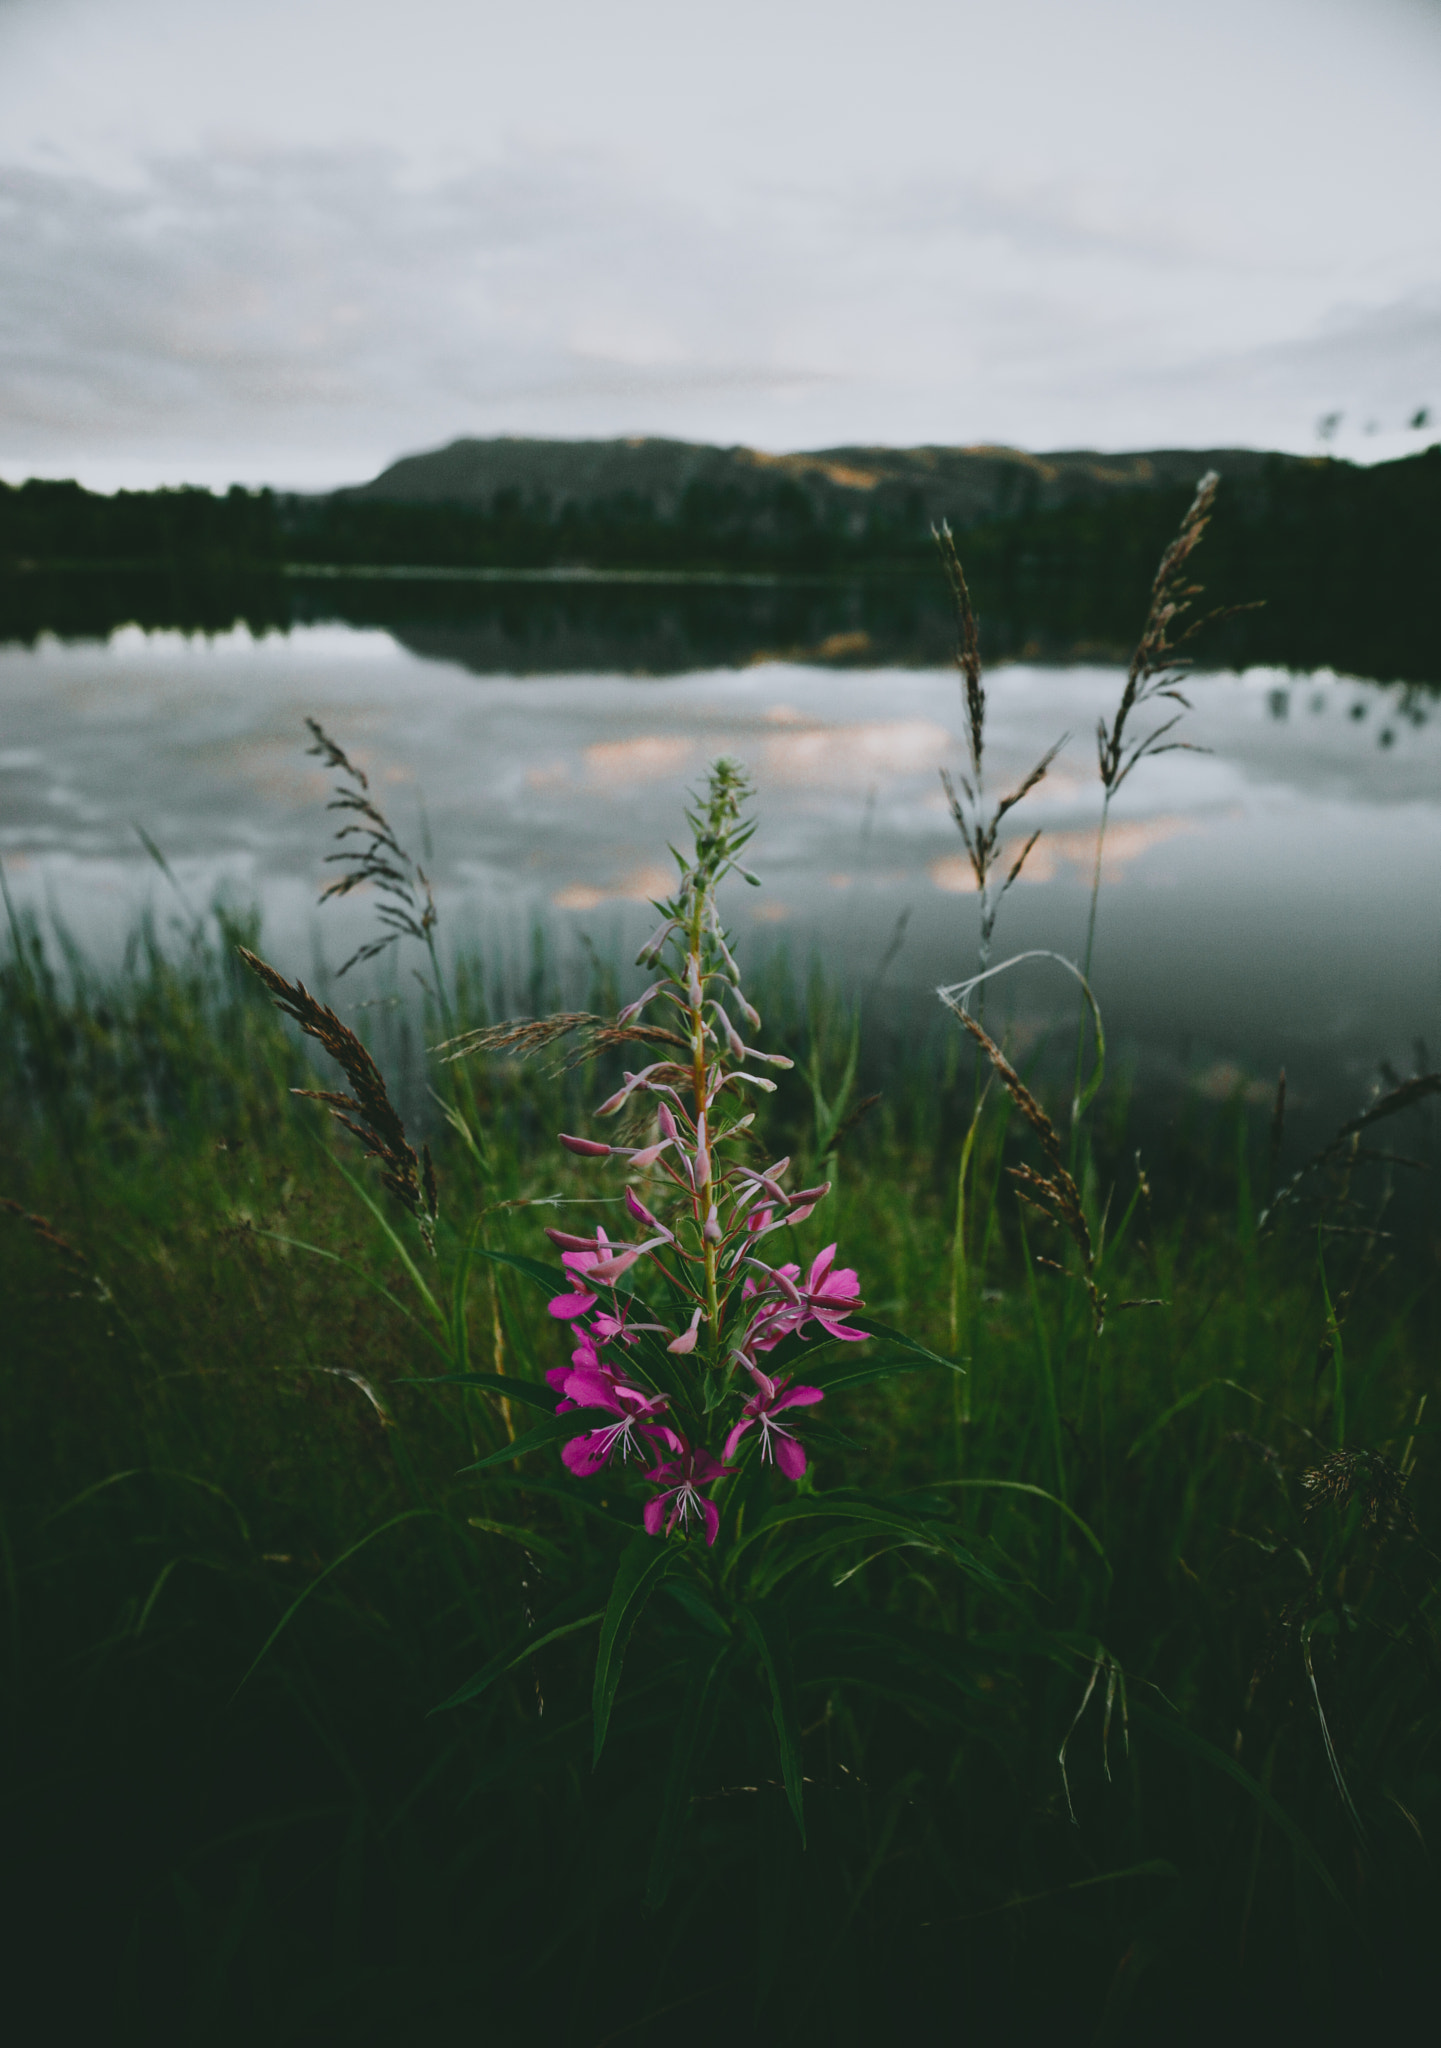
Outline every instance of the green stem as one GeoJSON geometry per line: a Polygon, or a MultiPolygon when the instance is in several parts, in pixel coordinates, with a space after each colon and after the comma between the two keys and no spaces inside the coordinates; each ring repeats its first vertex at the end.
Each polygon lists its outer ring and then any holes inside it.
{"type": "MultiPolygon", "coordinates": [[[[1098,830],[1089,906],[1085,949],[1082,972],[1086,986],[1090,985],[1102,871],[1103,850],[1109,814],[1110,794],[1108,789],[1104,795],[1101,819],[1098,830]]],[[[1083,993],[1078,1022],[1070,1140],[1070,1161],[1073,1171],[1079,1135],[1079,1115],[1076,1107],[1080,1100],[1084,1060],[1084,1047],[1088,1004],[1083,993]]]]}

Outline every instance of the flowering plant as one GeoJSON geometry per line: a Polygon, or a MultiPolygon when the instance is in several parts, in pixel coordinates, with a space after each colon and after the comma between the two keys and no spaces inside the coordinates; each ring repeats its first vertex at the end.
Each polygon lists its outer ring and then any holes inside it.
{"type": "MultiPolygon", "coordinates": [[[[754,1102],[792,1062],[753,1044],[761,1029],[721,921],[716,892],[732,874],[754,883],[740,859],[754,828],[743,816],[748,784],[736,763],[719,761],[688,819],[694,840],[640,960],[657,978],[612,1020],[574,1013],[483,1027],[436,1048],[450,1062],[478,1052],[530,1052],[578,1038],[572,1067],[608,1051],[644,1047],[647,1057],[596,1110],[614,1136],[559,1135],[572,1156],[622,1169],[627,1232],[548,1230],[559,1267],[483,1241],[488,1209],[454,1238],[458,1255],[448,1285],[433,1285],[426,1272],[446,1251],[435,1173],[412,1149],[369,1053],[333,1013],[263,962],[247,956],[278,1002],[344,1068],[353,1092],[319,1096],[384,1166],[384,1185],[415,1221],[425,1253],[422,1264],[360,1182],[340,1167],[374,1216],[421,1304],[417,1328],[447,1368],[423,1383],[469,1387],[503,1403],[507,1440],[467,1469],[494,1468],[559,1446],[567,1486],[605,1475],[639,1495],[631,1533],[595,1610],[527,1629],[443,1704],[461,1706],[557,1639],[600,1623],[592,1700],[595,1756],[604,1746],[628,1639],[651,1594],[668,1579],[694,1641],[685,1654],[686,1683],[647,1898],[657,1905],[674,1871],[692,1774],[727,1687],[750,1666],[768,1698],[786,1793],[804,1836],[802,1746],[790,1601],[800,1579],[860,1542],[925,1549],[996,1586],[935,1505],[816,1485],[809,1462],[818,1406],[841,1391],[920,1367],[963,1368],[866,1317],[857,1275],[829,1243],[806,1263],[775,1248],[826,1199],[829,1183],[790,1189],[791,1161],[760,1157],[754,1102]],[[560,1359],[535,1378],[473,1369],[466,1300],[474,1256],[512,1268],[542,1288],[560,1359]],[[517,1436],[510,1422],[516,1402],[541,1418],[517,1436]]],[[[446,1114],[478,1159],[480,1148],[458,1106],[446,1114]]],[[[613,1500],[595,1504],[607,1524],[622,1519],[613,1500]]]]}
{"type": "Polygon", "coordinates": [[[654,1489],[644,1508],[644,1527],[653,1536],[701,1534],[713,1546],[721,1517],[712,1493],[752,1454],[793,1482],[805,1475],[808,1458],[796,1425],[825,1392],[772,1367],[776,1349],[815,1330],[841,1343],[866,1340],[848,1318],[862,1307],[856,1272],[838,1265],[831,1244],[803,1272],[796,1261],[775,1262],[768,1239],[808,1218],[829,1191],[829,1184],[788,1191],[789,1159],[752,1163],[753,1093],[776,1085],[758,1067],[789,1068],[790,1060],[745,1042],[761,1030],[721,922],[716,895],[755,828],[741,818],[747,783],[737,765],[723,759],[713,768],[702,807],[687,815],[694,834],[694,856],[676,855],[680,875],[673,896],[657,905],[663,920],[638,962],[663,971],[603,1037],[647,1046],[662,1056],[631,1073],[596,1112],[602,1119],[629,1115],[637,1143],[611,1143],[562,1133],[560,1142],[571,1154],[628,1168],[624,1198],[631,1230],[624,1241],[551,1229],[566,1283],[548,1307],[573,1340],[570,1362],[550,1369],[546,1380],[563,1397],[559,1413],[588,1409],[590,1426],[564,1443],[563,1462],[576,1477],[591,1477],[618,1460],[654,1489]]]}

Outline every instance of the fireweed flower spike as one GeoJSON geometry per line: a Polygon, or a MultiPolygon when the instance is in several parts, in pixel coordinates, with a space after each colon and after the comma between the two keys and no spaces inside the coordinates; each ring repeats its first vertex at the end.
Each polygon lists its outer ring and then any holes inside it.
{"type": "Polygon", "coordinates": [[[748,786],[735,763],[720,761],[691,812],[692,852],[675,854],[679,872],[673,897],[655,905],[662,922],[641,958],[659,977],[609,1025],[594,1031],[594,1047],[643,1045],[647,1052],[595,1113],[626,1120],[614,1145],[565,1133],[560,1144],[581,1160],[619,1162],[626,1177],[622,1199],[638,1234],[632,1242],[552,1230],[565,1281],[548,1310],[571,1334],[572,1360],[545,1375],[566,1408],[603,1410],[602,1425],[570,1440],[562,1454],[570,1473],[586,1479],[618,1459],[655,1489],[643,1513],[651,1535],[700,1532],[715,1542],[721,1511],[708,1492],[736,1471],[749,1437],[761,1461],[792,1482],[806,1472],[806,1454],[793,1432],[801,1410],[822,1400],[822,1389],[767,1375],[756,1361],[792,1335],[863,1342],[846,1318],[862,1306],[858,1277],[827,1247],[807,1270],[756,1259],[759,1239],[808,1217],[830,1190],[825,1184],[787,1193],[788,1159],[757,1157],[747,1097],[776,1085],[752,1069],[792,1064],[751,1044],[762,1028],[721,925],[716,890],[732,875],[752,882],[737,859],[754,829],[742,816],[748,786]]]}

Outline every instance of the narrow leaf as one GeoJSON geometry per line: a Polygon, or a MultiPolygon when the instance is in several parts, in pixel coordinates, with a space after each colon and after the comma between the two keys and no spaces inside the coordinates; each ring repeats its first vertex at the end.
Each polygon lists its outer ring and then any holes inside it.
{"type": "Polygon", "coordinates": [[[475,1699],[499,1678],[546,1646],[590,1626],[603,1618],[600,1610],[560,1625],[538,1637],[530,1635],[521,1643],[502,1652],[478,1673],[430,1712],[439,1713],[475,1699]]]}
{"type": "Polygon", "coordinates": [[[404,1522],[421,1517],[439,1517],[438,1509],[414,1508],[402,1512],[371,1531],[352,1545],[312,1580],[290,1604],[245,1672],[231,1697],[232,1701],[249,1680],[297,1611],[328,1578],[360,1550],[384,1533],[404,1522]]]}
{"type": "Polygon", "coordinates": [[[732,1649],[728,1643],[699,1657],[692,1666],[671,1750],[660,1821],[652,1855],[644,1899],[645,1910],[655,1913],[664,1902],[672,1882],[689,1805],[694,1768],[701,1749],[707,1709],[732,1649]]]}
{"type": "Polygon", "coordinates": [[[556,1399],[555,1391],[518,1377],[477,1372],[406,1378],[395,1384],[472,1386],[544,1411],[548,1415],[554,1415],[556,1399]]]}
{"type": "Polygon", "coordinates": [[[742,1621],[760,1657],[771,1686],[773,1719],[779,1748],[784,1785],[804,1848],[806,1840],[800,1729],[788,1639],[783,1620],[778,1613],[748,1607],[742,1610],[742,1621]]]}
{"type": "Polygon", "coordinates": [[[599,1763],[620,1678],[625,1649],[632,1629],[652,1593],[673,1563],[674,1553],[665,1541],[643,1534],[635,1538],[622,1554],[604,1615],[596,1665],[593,1690],[594,1762],[599,1763]]]}
{"type": "Polygon", "coordinates": [[[479,1461],[460,1469],[462,1473],[476,1472],[497,1464],[509,1462],[531,1451],[601,1426],[605,1420],[615,1420],[609,1410],[588,1410],[574,1409],[551,1417],[479,1461]]]}

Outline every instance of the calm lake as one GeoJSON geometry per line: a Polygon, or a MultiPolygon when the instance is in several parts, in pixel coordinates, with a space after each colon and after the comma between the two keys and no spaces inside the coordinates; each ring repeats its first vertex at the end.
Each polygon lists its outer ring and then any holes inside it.
{"type": "MultiPolygon", "coordinates": [[[[373,900],[315,909],[329,844],[328,775],[305,751],[310,713],[368,770],[377,799],[436,880],[444,940],[523,965],[537,921],[551,930],[558,967],[583,989],[584,943],[625,960],[650,924],[646,899],[667,887],[666,842],[680,833],[683,791],[722,750],[752,769],[761,824],[752,848],[763,889],[736,888],[730,909],[740,939],[865,987],[878,1024],[921,1041],[936,1030],[935,984],[973,972],[978,911],[937,771],[964,767],[960,689],[951,668],[833,666],[759,657],[746,666],[667,675],[476,673],[459,653],[414,645],[387,631],[321,623],[257,638],[242,629],[210,639],[125,628],[105,642],[0,647],[0,850],[15,899],[61,918],[89,952],[114,957],[146,904],[164,924],[186,912],[141,843],[139,827],[161,848],[189,905],[260,903],[269,958],[323,987],[345,1012],[395,983],[397,957],[333,986],[327,972],[373,929],[373,900]]],[[[1418,694],[1335,676],[1258,671],[1196,675],[1186,736],[1202,748],[1143,763],[1112,811],[1093,977],[1113,1042],[1143,1080],[1268,1098],[1284,1063],[1296,1109],[1344,1113],[1362,1103],[1382,1061],[1411,1072],[1422,1040],[1441,1041],[1441,723],[1418,694]]],[[[987,778],[998,794],[1063,732],[1071,736],[1048,779],[1007,822],[1045,834],[1001,912],[995,958],[1042,946],[1080,957],[1099,806],[1093,731],[1122,685],[1115,665],[1030,666],[1022,660],[991,671],[987,778]]],[[[1021,1034],[1075,1012],[1057,969],[1031,965],[1011,977],[1005,1002],[1021,1034]]]]}

